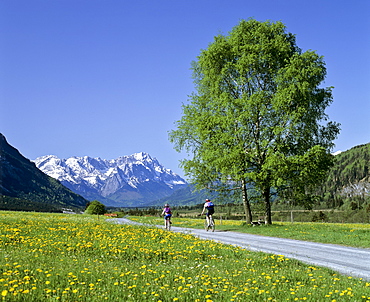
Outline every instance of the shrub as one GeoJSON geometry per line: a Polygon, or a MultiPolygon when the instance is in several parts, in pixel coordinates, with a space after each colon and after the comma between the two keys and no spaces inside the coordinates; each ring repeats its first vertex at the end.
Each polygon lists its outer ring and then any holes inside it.
{"type": "Polygon", "coordinates": [[[86,214],[99,215],[105,214],[107,212],[106,209],[105,205],[96,200],[95,200],[90,203],[85,211],[86,214]]]}

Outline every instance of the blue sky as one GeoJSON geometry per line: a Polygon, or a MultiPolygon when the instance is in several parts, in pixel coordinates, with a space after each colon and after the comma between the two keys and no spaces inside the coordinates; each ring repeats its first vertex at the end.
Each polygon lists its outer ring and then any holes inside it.
{"type": "Polygon", "coordinates": [[[181,106],[195,89],[191,77],[190,64],[218,33],[226,34],[242,19],[254,18],[260,21],[282,21],[287,27],[287,31],[296,35],[298,46],[304,50],[312,49],[325,58],[327,70],[326,86],[334,86],[334,101],[327,111],[331,120],[341,123],[342,129],[334,150],[347,150],[354,146],[370,142],[370,0],[347,1],[317,0],[310,1],[248,0],[168,0],[164,1],[86,0],[0,0],[0,130],[11,144],[29,159],[52,154],[64,159],[73,156],[87,156],[111,159],[143,151],[158,159],[165,167],[183,175],[178,165],[184,154],[177,153],[168,139],[168,132],[175,127],[173,123],[181,118],[181,106]]]}

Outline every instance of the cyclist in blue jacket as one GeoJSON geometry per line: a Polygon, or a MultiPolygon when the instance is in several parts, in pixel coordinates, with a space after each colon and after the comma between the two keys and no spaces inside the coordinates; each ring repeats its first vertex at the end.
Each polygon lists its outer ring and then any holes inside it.
{"type": "Polygon", "coordinates": [[[208,226],[210,225],[209,216],[214,214],[214,205],[212,201],[208,199],[206,199],[206,201],[204,205],[203,210],[201,214],[202,216],[204,212],[207,211],[206,216],[208,226]]]}

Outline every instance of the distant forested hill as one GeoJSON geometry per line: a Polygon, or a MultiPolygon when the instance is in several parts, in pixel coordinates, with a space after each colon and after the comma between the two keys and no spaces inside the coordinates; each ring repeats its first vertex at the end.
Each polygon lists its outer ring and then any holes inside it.
{"type": "Polygon", "coordinates": [[[351,198],[364,200],[370,197],[370,143],[361,145],[352,148],[335,156],[335,165],[331,168],[326,181],[323,185],[322,190],[325,196],[326,201],[333,203],[333,206],[338,206],[346,199],[351,198]]]}
{"type": "Polygon", "coordinates": [[[48,176],[37,168],[34,163],[22,156],[18,150],[8,144],[4,136],[0,132],[0,209],[5,210],[18,210],[41,211],[60,211],[65,208],[83,209],[88,201],[65,187],[58,181],[48,176]]]}

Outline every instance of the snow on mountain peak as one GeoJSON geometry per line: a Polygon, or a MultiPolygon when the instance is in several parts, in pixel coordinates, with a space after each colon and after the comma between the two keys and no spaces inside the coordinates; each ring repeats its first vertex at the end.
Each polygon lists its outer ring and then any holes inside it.
{"type": "Polygon", "coordinates": [[[137,153],[135,153],[132,155],[135,159],[139,161],[144,161],[142,160],[149,158],[147,157],[151,158],[150,157],[147,153],[141,152],[137,153]]]}
{"type": "Polygon", "coordinates": [[[72,157],[65,159],[60,159],[54,155],[41,156],[33,161],[38,168],[48,175],[59,180],[68,187],[77,193],[86,196],[85,193],[94,190],[95,193],[105,197],[119,192],[123,188],[130,191],[129,187],[136,190],[144,184],[148,185],[152,182],[164,185],[172,190],[176,187],[186,185],[186,181],[169,169],[167,169],[160,164],[157,159],[153,158],[148,154],[144,152],[140,152],[129,156],[123,156],[116,159],[108,160],[97,158],[92,158],[87,156],[81,157],[72,157]]]}

